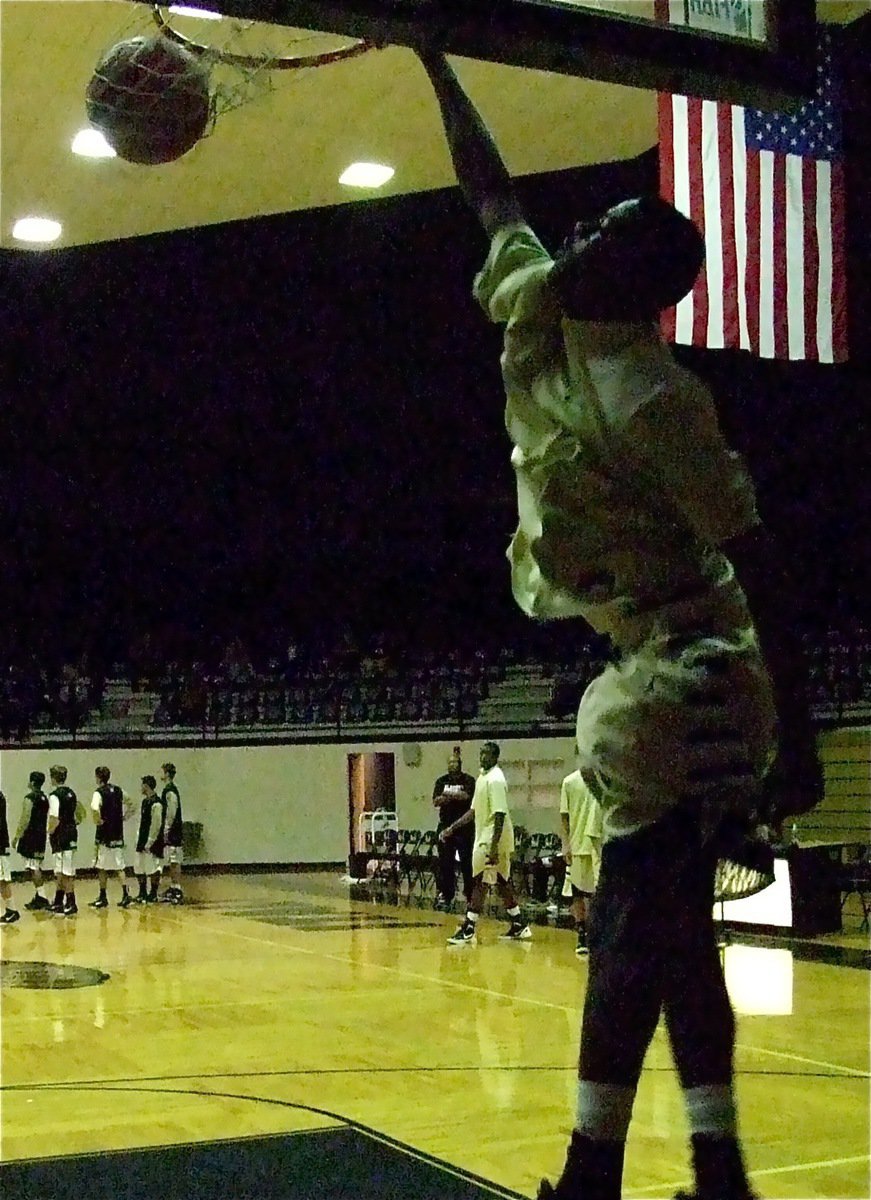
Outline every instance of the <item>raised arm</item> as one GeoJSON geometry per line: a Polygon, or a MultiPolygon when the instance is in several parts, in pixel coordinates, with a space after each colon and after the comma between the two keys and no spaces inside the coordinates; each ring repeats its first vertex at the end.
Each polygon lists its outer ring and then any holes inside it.
{"type": "Polygon", "coordinates": [[[487,234],[491,236],[502,226],[524,221],[524,216],[512,182],[494,141],[477,110],[468,98],[443,54],[419,47],[416,52],[428,74],[439,102],[445,133],[459,185],[467,202],[476,212],[487,234]]]}

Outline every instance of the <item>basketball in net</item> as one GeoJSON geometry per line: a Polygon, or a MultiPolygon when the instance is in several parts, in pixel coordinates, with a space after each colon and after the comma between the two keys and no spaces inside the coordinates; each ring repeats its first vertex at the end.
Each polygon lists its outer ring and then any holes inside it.
{"type": "Polygon", "coordinates": [[[130,162],[151,165],[165,163],[178,159],[194,146],[206,131],[211,114],[208,72],[194,53],[162,36],[132,37],[111,47],[97,65],[86,92],[86,108],[90,124],[100,131],[119,157],[130,162]]]}

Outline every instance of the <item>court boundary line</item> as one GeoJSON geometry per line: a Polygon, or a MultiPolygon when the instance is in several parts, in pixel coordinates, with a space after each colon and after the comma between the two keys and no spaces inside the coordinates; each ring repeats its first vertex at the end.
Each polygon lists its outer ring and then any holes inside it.
{"type": "MultiPolygon", "coordinates": [[[[266,1071],[244,1071],[196,1072],[184,1075],[136,1076],[63,1080],[41,1080],[0,1085],[0,1094],[67,1086],[79,1086],[87,1088],[117,1084],[181,1082],[191,1080],[304,1078],[322,1076],[349,1076],[378,1074],[383,1075],[461,1073],[525,1073],[577,1073],[577,1064],[560,1065],[546,1064],[537,1065],[483,1066],[479,1064],[440,1066],[386,1067],[306,1068],[266,1071]]],[[[845,1074],[818,1072],[749,1070],[742,1072],[743,1077],[760,1078],[807,1079],[817,1078],[850,1082],[867,1081],[867,1076],[856,1077],[845,1074]]],[[[645,1066],[645,1074],[672,1074],[673,1066],[645,1066]]]]}
{"type": "MultiPolygon", "coordinates": [[[[511,995],[478,985],[436,977],[381,963],[367,962],[364,966],[400,979],[405,978],[430,985],[502,999],[579,1016],[581,1006],[568,1006],[520,995],[511,995]]],[[[0,1090],[25,1090],[28,1086],[33,1089],[66,1088],[80,1087],[87,1091],[106,1086],[118,1091],[150,1091],[183,1095],[187,1094],[238,1099],[254,1102],[269,1103],[313,1111],[311,1106],[300,1105],[287,1101],[272,1100],[268,1097],[240,1096],[211,1091],[198,1092],[190,1089],[168,1087],[164,1088],[147,1088],[130,1086],[118,1081],[100,1081],[92,1085],[73,1082],[50,1083],[42,1085],[10,1085],[0,1090]]],[[[281,937],[259,936],[223,926],[218,931],[211,925],[213,933],[237,938],[253,944],[290,952],[346,966],[354,965],[354,959],[317,948],[300,946],[286,941],[281,937]]],[[[737,1042],[737,1048],[780,1059],[825,1068],[830,1077],[848,1079],[856,1078],[869,1079],[869,1073],[841,1064],[835,1064],[791,1053],[737,1042]]],[[[750,1174],[760,1176],[811,1171],[828,1167],[868,1161],[866,1154],[852,1158],[821,1160],[808,1163],[761,1169],[750,1174]]],[[[427,1161],[426,1154],[369,1129],[361,1123],[320,1110],[314,1111],[321,1111],[342,1124],[359,1129],[363,1133],[427,1161]]],[[[626,1189],[627,1196],[638,1197],[686,1185],[685,1177],[673,1182],[626,1189]]],[[[442,1169],[447,1169],[460,1178],[469,1178],[461,1170],[434,1158],[430,1160],[442,1169]]],[[[161,914],[175,923],[188,925],[188,914],[177,912],[161,914]]],[[[500,1192],[493,1191],[494,1185],[489,1181],[478,1179],[480,1183],[496,1195],[517,1198],[519,1193],[504,1190],[500,1192]]],[[[809,1073],[797,1071],[783,1073],[786,1077],[805,1078],[809,1073]]],[[[574,1070],[574,1066],[558,1067],[530,1068],[538,1070],[574,1070]]],[[[484,1069],[478,1065],[468,1068],[451,1068],[455,1070],[473,1070],[477,1072],[484,1069]]],[[[245,920],[245,915],[228,913],[224,915],[245,920]]],[[[259,1073],[248,1073],[246,1078],[259,1078],[259,1073]]],[[[210,928],[203,922],[197,922],[200,928],[210,928]]],[[[293,1075],[297,1072],[279,1072],[283,1075],[293,1075]]],[[[741,1075],[754,1073],[740,1071],[741,1075]]],[[[419,923],[409,922],[410,927],[419,923]]],[[[513,1068],[498,1068],[505,1071],[513,1068]]],[[[406,1068],[410,1071],[418,1068],[406,1068]]]]}
{"type": "MultiPolygon", "coordinates": [[[[96,1154],[113,1156],[137,1152],[146,1153],[182,1147],[202,1147],[233,1144],[240,1142],[332,1133],[339,1129],[349,1129],[465,1181],[471,1181],[503,1200],[524,1200],[522,1194],[438,1158],[379,1131],[355,1119],[318,1107],[271,1097],[264,1097],[187,1088],[150,1088],[134,1085],[120,1086],[102,1083],[84,1085],[71,1082],[61,1082],[54,1084],[30,1085],[31,1090],[80,1090],[97,1091],[106,1086],[116,1092],[136,1092],[159,1095],[187,1095],[207,1099],[240,1100],[313,1113],[336,1122],[335,1125],[304,1130],[244,1135],[239,1138],[220,1138],[194,1142],[186,1141],[99,1151],[83,1151],[65,1155],[7,1159],[0,1162],[0,1173],[6,1165],[37,1163],[41,1164],[92,1157],[96,1154]]],[[[871,1162],[871,1154],[859,1155],[765,1168],[749,1172],[751,1179],[793,1173],[800,1173],[837,1166],[871,1162]]],[[[651,1192],[669,1192],[688,1183],[686,1175],[679,1179],[623,1189],[626,1196],[649,1197],[651,1192]]],[[[18,1089],[25,1089],[28,1085],[12,1085],[18,1089]]]]}
{"type": "MultiPolygon", "coordinates": [[[[463,1181],[478,1185],[502,1200],[525,1200],[521,1193],[493,1182],[392,1137],[357,1120],[319,1107],[275,1098],[209,1091],[197,1089],[151,1088],[136,1086],[114,1086],[103,1083],[82,1086],[72,1083],[58,1083],[42,1086],[39,1090],[59,1089],[67,1091],[78,1086],[82,1090],[98,1091],[107,1086],[118,1092],[141,1092],[160,1095],[190,1095],[208,1099],[213,1098],[244,1101],[309,1112],[335,1121],[338,1125],[310,1131],[318,1134],[346,1128],[445,1172],[463,1181]]],[[[239,1139],[213,1139],[197,1142],[186,1141],[146,1147],[131,1147],[107,1151],[84,1151],[69,1155],[46,1156],[35,1159],[29,1158],[7,1159],[0,1163],[0,1167],[13,1164],[47,1163],[100,1155],[119,1155],[127,1153],[157,1151],[185,1146],[197,1147],[288,1136],[297,1136],[310,1132],[303,1130],[288,1134],[278,1133],[248,1135],[239,1139]]]]}

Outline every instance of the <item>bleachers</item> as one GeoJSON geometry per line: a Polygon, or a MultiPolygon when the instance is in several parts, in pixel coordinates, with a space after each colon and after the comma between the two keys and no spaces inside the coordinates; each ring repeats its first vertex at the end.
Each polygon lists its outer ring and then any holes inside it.
{"type": "MultiPolygon", "coordinates": [[[[394,736],[410,728],[421,734],[451,729],[473,736],[537,732],[570,733],[580,695],[611,655],[607,643],[591,635],[586,643],[574,627],[561,645],[556,636],[517,655],[503,649],[454,651],[442,656],[428,650],[382,654],[311,654],[291,663],[269,660],[258,673],[249,665],[244,671],[210,670],[201,662],[175,663],[129,678],[117,671],[104,680],[66,667],[56,683],[32,666],[12,667],[0,679],[0,746],[103,742],[140,742],[172,736],[182,742],[247,738],[264,741],[285,737],[394,736]]],[[[820,724],[853,724],[871,719],[871,635],[861,630],[806,640],[812,704],[820,724]]]]}

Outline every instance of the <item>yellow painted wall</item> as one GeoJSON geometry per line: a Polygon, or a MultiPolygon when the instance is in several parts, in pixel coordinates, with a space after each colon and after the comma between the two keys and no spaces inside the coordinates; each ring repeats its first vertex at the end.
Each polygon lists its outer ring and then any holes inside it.
{"type": "MultiPolygon", "coordinates": [[[[401,827],[434,828],[436,823],[431,797],[435,779],[444,772],[455,739],[420,743],[419,765],[408,765],[416,759],[398,742],[346,744],[232,747],[170,747],[130,749],[10,750],[0,751],[0,786],[7,797],[11,826],[16,825],[29,773],[61,761],[69,770],[68,782],[87,804],[94,789],[94,767],[108,764],[114,781],[139,803],[141,775],[152,774],[159,779],[161,762],[174,761],[185,820],[203,824],[203,849],[198,861],[209,863],[294,862],[314,863],[346,860],[348,853],[348,754],[394,753],[397,807],[401,827]]],[[[528,787],[526,762],[545,763],[549,779],[572,770],[572,738],[556,739],[507,739],[501,744],[510,777],[517,780],[511,800],[515,823],[537,832],[558,829],[558,785],[553,791],[551,806],[543,807],[549,797],[528,787]]],[[[477,774],[479,742],[463,745],[464,768],[477,774]]],[[[127,823],[128,847],[135,841],[136,818],[127,823]]],[[[89,829],[79,844],[89,849],[92,843],[89,829]]],[[[89,865],[85,852],[80,853],[80,866],[89,865]]]]}
{"type": "MultiPolygon", "coordinates": [[[[87,803],[93,790],[95,766],[107,764],[114,780],[139,802],[140,777],[148,772],[159,778],[161,762],[174,761],[186,821],[202,822],[204,841],[200,862],[224,864],[344,861],[348,854],[348,754],[393,753],[395,764],[397,811],[401,827],[431,829],[436,823],[431,797],[434,780],[445,771],[455,738],[437,742],[410,743],[397,742],[243,747],[173,747],[129,749],[7,750],[0,752],[0,786],[8,798],[11,826],[16,824],[29,772],[62,761],[69,769],[69,783],[87,803]]],[[[828,731],[819,739],[827,778],[827,797],[818,810],[797,821],[800,840],[871,840],[871,728],[828,731]]],[[[558,831],[559,781],[574,768],[572,737],[549,739],[504,738],[501,762],[508,778],[510,803],[515,824],[534,832],[558,831]]],[[[462,744],[464,770],[477,774],[480,740],[462,744]]],[[[135,840],[135,818],[127,829],[128,846],[135,840]]],[[[90,849],[90,830],[80,844],[90,849]]],[[[83,852],[79,865],[89,865],[83,852]]]]}

